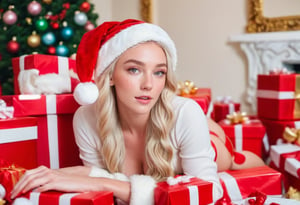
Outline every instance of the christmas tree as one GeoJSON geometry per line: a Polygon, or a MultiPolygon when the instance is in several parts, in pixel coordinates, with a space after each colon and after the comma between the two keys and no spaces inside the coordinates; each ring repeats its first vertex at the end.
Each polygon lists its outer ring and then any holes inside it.
{"type": "Polygon", "coordinates": [[[0,79],[3,94],[13,94],[13,73],[11,63],[12,58],[27,54],[35,54],[35,53],[70,57],[74,57],[81,38],[84,33],[95,28],[98,14],[94,13],[94,5],[87,0],[25,0],[21,1],[17,0],[1,0],[0,3],[0,79]]]}

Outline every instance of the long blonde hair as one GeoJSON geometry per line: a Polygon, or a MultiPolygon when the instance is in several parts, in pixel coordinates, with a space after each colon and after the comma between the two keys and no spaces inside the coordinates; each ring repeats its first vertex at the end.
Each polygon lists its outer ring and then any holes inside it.
{"type": "MultiPolygon", "coordinates": [[[[173,152],[169,139],[169,135],[174,123],[174,115],[172,107],[172,99],[175,94],[177,85],[174,72],[171,67],[171,63],[170,58],[167,52],[166,53],[168,64],[168,69],[165,86],[157,102],[152,109],[150,113],[150,119],[147,125],[146,138],[146,147],[145,149],[146,161],[148,168],[147,175],[152,175],[158,182],[167,178],[165,177],[173,176],[174,172],[171,163],[173,152]]],[[[101,153],[103,156],[103,160],[106,167],[111,173],[120,172],[125,156],[125,148],[123,134],[120,126],[116,103],[116,98],[114,88],[110,85],[110,81],[117,59],[98,77],[97,81],[97,85],[100,89],[100,93],[97,102],[97,121],[99,137],[102,145],[101,153]]]]}

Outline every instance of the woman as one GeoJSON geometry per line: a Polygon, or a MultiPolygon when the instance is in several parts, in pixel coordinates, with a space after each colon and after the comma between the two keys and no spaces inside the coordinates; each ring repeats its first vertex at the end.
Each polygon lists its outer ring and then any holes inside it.
{"type": "Polygon", "coordinates": [[[222,189],[217,174],[217,168],[214,158],[215,154],[211,146],[206,117],[198,104],[190,99],[176,96],[175,68],[177,61],[176,49],[173,42],[165,31],[155,25],[136,20],[126,20],[122,22],[106,22],[95,29],[86,33],[83,37],[77,51],[77,72],[81,82],[76,88],[74,95],[75,99],[82,105],[75,114],[73,122],[76,140],[84,166],[51,170],[45,167],[29,170],[15,187],[12,193],[12,197],[37,187],[37,191],[44,191],[52,189],[63,191],[98,191],[105,190],[112,191],[120,204],[127,203],[134,204],[154,204],[153,194],[156,182],[165,180],[169,177],[178,174],[183,174],[195,176],[213,183],[213,197],[215,201],[222,196],[222,189]],[[97,87],[91,82],[96,81],[97,87]]]}

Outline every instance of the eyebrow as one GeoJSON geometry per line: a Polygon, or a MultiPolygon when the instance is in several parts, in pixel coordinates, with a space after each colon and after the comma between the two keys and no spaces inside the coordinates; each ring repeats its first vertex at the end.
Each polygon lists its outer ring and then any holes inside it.
{"type": "MultiPolygon", "coordinates": [[[[143,62],[133,59],[130,59],[126,61],[125,60],[124,64],[130,63],[134,63],[142,66],[145,65],[143,62]]],[[[157,64],[157,67],[167,67],[167,64],[165,63],[160,63],[162,64],[157,64]]]]}

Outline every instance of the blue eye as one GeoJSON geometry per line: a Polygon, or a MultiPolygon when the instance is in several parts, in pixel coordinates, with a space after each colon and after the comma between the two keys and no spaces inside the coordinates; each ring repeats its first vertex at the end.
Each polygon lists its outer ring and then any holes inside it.
{"type": "Polygon", "coordinates": [[[139,72],[140,71],[136,68],[129,68],[128,70],[130,73],[134,73],[135,74],[139,72]]]}
{"type": "Polygon", "coordinates": [[[158,71],[154,73],[156,74],[155,75],[159,76],[163,76],[167,73],[164,71],[158,71]]]}

